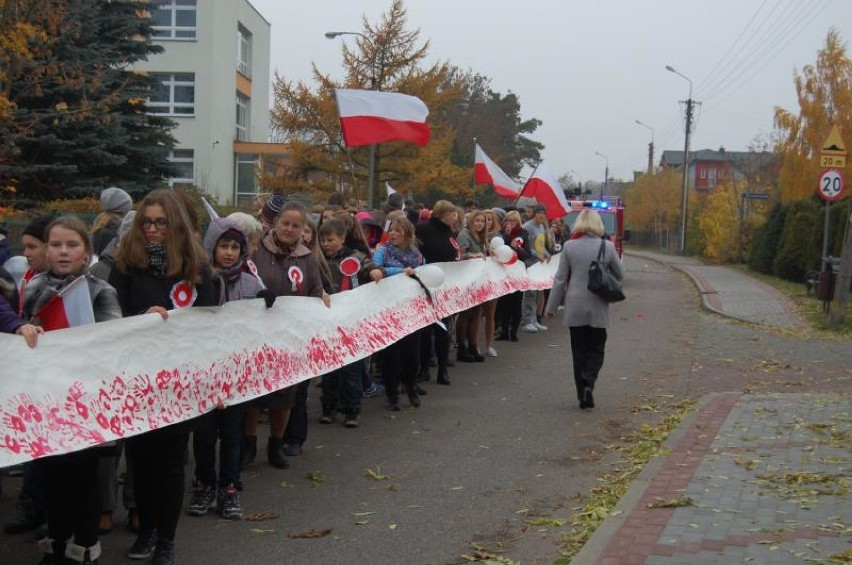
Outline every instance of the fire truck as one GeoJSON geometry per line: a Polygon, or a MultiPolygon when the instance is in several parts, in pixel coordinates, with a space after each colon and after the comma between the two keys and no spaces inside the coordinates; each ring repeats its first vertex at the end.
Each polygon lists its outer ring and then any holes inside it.
{"type": "Polygon", "coordinates": [[[630,230],[624,230],[624,207],[622,199],[614,196],[610,197],[606,196],[599,200],[568,200],[572,210],[563,218],[563,222],[569,230],[583,208],[590,208],[598,212],[603,222],[606,235],[613,243],[621,258],[623,251],[623,242],[630,240],[630,230]]]}

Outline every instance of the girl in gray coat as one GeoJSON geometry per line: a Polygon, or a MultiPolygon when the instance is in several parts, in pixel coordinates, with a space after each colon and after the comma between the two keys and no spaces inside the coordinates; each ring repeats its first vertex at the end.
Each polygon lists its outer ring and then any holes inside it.
{"type": "MultiPolygon", "coordinates": [[[[565,301],[564,324],[570,331],[574,378],[580,409],[594,408],[593,391],[599,372],[603,365],[608,323],[608,303],[587,289],[589,268],[592,261],[596,259],[605,230],[600,216],[592,209],[583,209],[571,229],[571,240],[564,246],[559,265],[545,311],[547,318],[553,318],[560,304],[565,301]]],[[[623,277],[622,264],[611,241],[605,240],[604,256],[603,261],[620,281],[623,277]]]]}

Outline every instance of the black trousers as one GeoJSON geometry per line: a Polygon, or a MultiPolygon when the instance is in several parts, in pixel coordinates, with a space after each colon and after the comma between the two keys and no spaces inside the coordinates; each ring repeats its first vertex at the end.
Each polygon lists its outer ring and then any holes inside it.
{"type": "Polygon", "coordinates": [[[193,432],[193,451],[195,458],[195,480],[208,487],[224,489],[230,485],[237,485],[240,481],[240,453],[245,409],[243,404],[214,410],[195,419],[195,428],[193,432]],[[219,470],[217,476],[216,467],[216,450],[217,440],[219,444],[219,470]]]}
{"type": "Polygon", "coordinates": [[[295,405],[292,409],[284,435],[284,443],[303,446],[307,438],[308,434],[308,396],[311,380],[309,379],[299,383],[296,387],[295,405]]]}
{"type": "Polygon", "coordinates": [[[501,330],[506,336],[511,335],[516,335],[521,322],[522,314],[523,292],[518,291],[502,296],[498,300],[496,319],[497,324],[501,330]]]}
{"type": "Polygon", "coordinates": [[[400,382],[406,387],[415,387],[416,378],[419,368],[419,354],[421,346],[421,333],[430,330],[425,328],[406,336],[389,346],[383,351],[382,378],[387,397],[391,402],[398,399],[399,386],[400,382]]]}
{"type": "MultiPolygon", "coordinates": [[[[439,368],[446,368],[449,355],[449,332],[435,324],[422,329],[418,332],[421,336],[420,363],[420,367],[429,367],[429,361],[431,357],[433,338],[434,340],[434,348],[439,368]]],[[[445,327],[449,330],[450,316],[441,320],[445,327]]]]}
{"type": "Polygon", "coordinates": [[[166,428],[149,432],[130,438],[126,442],[129,463],[133,466],[133,475],[137,508],[140,518],[140,526],[142,530],[156,529],[159,538],[173,540],[183,505],[183,497],[186,486],[184,469],[187,457],[188,431],[181,423],[180,429],[166,428]]]}
{"type": "Polygon", "coordinates": [[[73,535],[75,544],[84,547],[94,546],[98,541],[98,527],[101,509],[98,488],[98,466],[102,449],[91,448],[68,454],[48,457],[34,461],[46,481],[47,489],[46,510],[49,536],[57,542],[64,543],[73,535]]]}
{"type": "Polygon", "coordinates": [[[583,387],[588,387],[593,389],[604,361],[605,346],[607,338],[607,332],[605,328],[596,328],[588,326],[570,326],[570,335],[573,365],[573,372],[577,393],[578,400],[582,400],[583,387]]]}

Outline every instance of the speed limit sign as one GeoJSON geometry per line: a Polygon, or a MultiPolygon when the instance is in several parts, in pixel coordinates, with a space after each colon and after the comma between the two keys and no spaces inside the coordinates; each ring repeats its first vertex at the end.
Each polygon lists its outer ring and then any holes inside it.
{"type": "Polygon", "coordinates": [[[828,169],[823,171],[819,179],[819,184],[818,189],[820,197],[824,200],[829,201],[835,201],[842,197],[845,184],[845,180],[839,169],[828,169]]]}

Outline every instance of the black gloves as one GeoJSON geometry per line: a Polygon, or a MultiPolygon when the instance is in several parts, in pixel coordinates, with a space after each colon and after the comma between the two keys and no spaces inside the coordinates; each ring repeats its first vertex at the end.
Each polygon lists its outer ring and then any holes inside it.
{"type": "Polygon", "coordinates": [[[263,298],[265,302],[267,308],[271,308],[274,303],[276,298],[276,294],[272,291],[268,289],[262,289],[257,293],[256,298],[263,298]]]}

